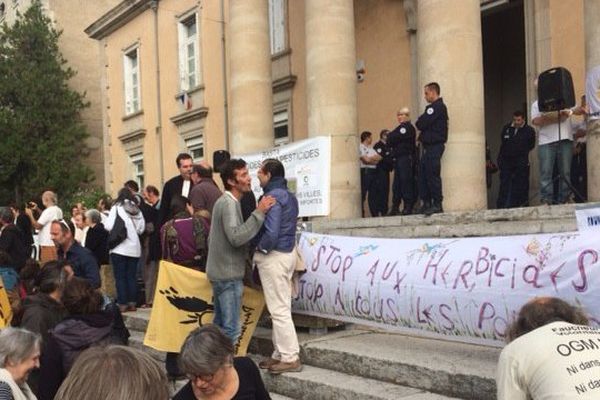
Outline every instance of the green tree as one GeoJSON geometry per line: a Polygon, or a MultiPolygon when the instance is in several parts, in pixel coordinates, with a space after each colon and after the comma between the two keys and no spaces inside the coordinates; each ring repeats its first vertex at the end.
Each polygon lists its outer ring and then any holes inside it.
{"type": "MultiPolygon", "coordinates": [[[[52,189],[62,196],[68,196],[93,179],[92,171],[81,161],[89,152],[85,145],[85,139],[88,135],[81,119],[80,112],[89,105],[85,99],[85,95],[72,90],[67,84],[76,72],[70,68],[59,50],[58,43],[61,32],[54,29],[50,19],[45,16],[39,0],[34,0],[31,6],[24,14],[20,15],[12,26],[3,25],[0,32],[0,187],[10,192],[10,196],[19,203],[39,195],[44,189],[52,189]]],[[[4,193],[2,198],[6,198],[9,193],[4,193]]]]}

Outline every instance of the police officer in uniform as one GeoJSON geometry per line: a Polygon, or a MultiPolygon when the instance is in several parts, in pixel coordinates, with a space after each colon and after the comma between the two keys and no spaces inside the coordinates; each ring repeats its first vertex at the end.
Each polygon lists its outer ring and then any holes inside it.
{"type": "Polygon", "coordinates": [[[376,164],[375,190],[373,194],[376,196],[376,216],[386,216],[388,209],[388,204],[390,185],[389,175],[394,167],[394,162],[388,142],[388,137],[389,131],[385,129],[380,132],[380,140],[372,147],[382,159],[376,164]]]}
{"type": "Polygon", "coordinates": [[[393,192],[392,205],[389,216],[398,215],[401,200],[403,204],[402,215],[411,215],[415,201],[414,180],[414,172],[413,165],[416,154],[416,131],[410,120],[409,108],[403,107],[397,114],[397,118],[399,125],[389,134],[388,141],[393,156],[395,160],[394,171],[393,192]]]}
{"type": "Polygon", "coordinates": [[[423,202],[422,206],[419,212],[429,216],[435,213],[443,212],[442,203],[441,158],[445,149],[448,133],[448,116],[447,109],[440,95],[440,85],[434,81],[424,86],[424,98],[429,103],[424,112],[416,122],[416,126],[420,133],[418,139],[422,145],[422,154],[420,163],[419,180],[419,187],[420,197],[423,202]]]}
{"type": "Polygon", "coordinates": [[[500,170],[500,187],[497,202],[497,208],[503,208],[522,207],[528,205],[529,179],[530,166],[529,163],[529,152],[535,147],[536,135],[535,130],[530,126],[526,124],[523,111],[514,111],[512,122],[504,126],[501,133],[501,145],[498,157],[498,166],[500,170]]]}

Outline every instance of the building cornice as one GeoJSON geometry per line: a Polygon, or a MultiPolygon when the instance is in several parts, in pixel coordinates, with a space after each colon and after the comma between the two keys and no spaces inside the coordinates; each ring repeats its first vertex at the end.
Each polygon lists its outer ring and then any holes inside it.
{"type": "Polygon", "coordinates": [[[291,88],[295,85],[297,78],[295,75],[289,75],[284,77],[274,80],[272,84],[273,89],[272,89],[274,93],[275,93],[291,88]]]}
{"type": "Polygon", "coordinates": [[[157,6],[158,0],[124,0],[90,25],[84,31],[90,38],[98,40],[102,39],[126,24],[133,19],[145,11],[149,9],[157,6]]]}
{"type": "Polygon", "coordinates": [[[208,108],[204,107],[199,107],[201,108],[191,110],[177,115],[170,118],[173,123],[178,126],[186,123],[206,117],[208,113],[208,108]]]}
{"type": "Polygon", "coordinates": [[[146,135],[146,129],[136,129],[136,130],[124,134],[118,137],[118,138],[124,145],[130,144],[133,142],[139,141],[143,139],[146,135]]]}

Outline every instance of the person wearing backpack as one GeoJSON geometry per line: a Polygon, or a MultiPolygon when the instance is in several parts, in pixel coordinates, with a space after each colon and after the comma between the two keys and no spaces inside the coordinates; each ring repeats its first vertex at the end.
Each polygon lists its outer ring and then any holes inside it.
{"type": "Polygon", "coordinates": [[[142,214],[136,203],[134,196],[129,189],[123,188],[118,191],[118,196],[110,212],[104,227],[109,231],[108,245],[110,250],[110,259],[113,267],[117,292],[117,301],[122,312],[136,310],[137,292],[136,272],[141,252],[141,245],[139,235],[144,232],[145,222],[142,214]]]}

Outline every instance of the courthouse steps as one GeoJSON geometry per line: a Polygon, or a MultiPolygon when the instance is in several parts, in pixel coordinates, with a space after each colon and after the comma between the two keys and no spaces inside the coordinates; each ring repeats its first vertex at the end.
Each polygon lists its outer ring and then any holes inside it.
{"type": "Polygon", "coordinates": [[[307,223],[308,229],[318,233],[336,235],[384,238],[406,238],[437,237],[441,238],[487,236],[498,236],[576,231],[575,204],[553,206],[543,206],[496,210],[489,210],[435,214],[429,217],[419,215],[369,218],[346,220],[319,221],[307,223]]]}
{"type": "MultiPolygon", "coordinates": [[[[441,400],[445,399],[492,400],[496,398],[494,376],[500,349],[381,332],[365,329],[350,329],[319,336],[300,333],[301,353],[305,368],[301,373],[291,373],[278,376],[263,375],[266,383],[275,400],[296,399],[368,399],[441,400]]],[[[354,236],[398,238],[433,237],[443,238],[564,232],[577,230],[574,204],[558,206],[546,206],[501,210],[491,210],[437,214],[430,217],[418,216],[405,216],[349,220],[319,221],[308,224],[308,229],[318,233],[354,236]]],[[[150,314],[148,309],[126,314],[125,321],[132,334],[130,344],[146,351],[159,361],[164,361],[164,354],[143,346],[142,342],[150,314]]],[[[256,359],[271,353],[270,330],[258,327],[248,350],[256,359]]]]}
{"type": "MultiPolygon", "coordinates": [[[[394,399],[413,400],[444,400],[457,399],[490,400],[495,398],[495,388],[494,377],[499,349],[430,339],[420,338],[365,329],[349,329],[318,336],[300,332],[301,354],[305,367],[301,373],[289,373],[274,377],[264,372],[263,377],[270,392],[280,394],[273,399],[325,399],[390,400],[394,399]]],[[[165,354],[143,346],[143,338],[150,314],[148,310],[140,310],[135,313],[124,313],[125,322],[131,331],[130,345],[141,349],[163,363],[165,354]]],[[[272,351],[269,329],[258,327],[250,345],[249,351],[256,361],[272,351]]]]}

